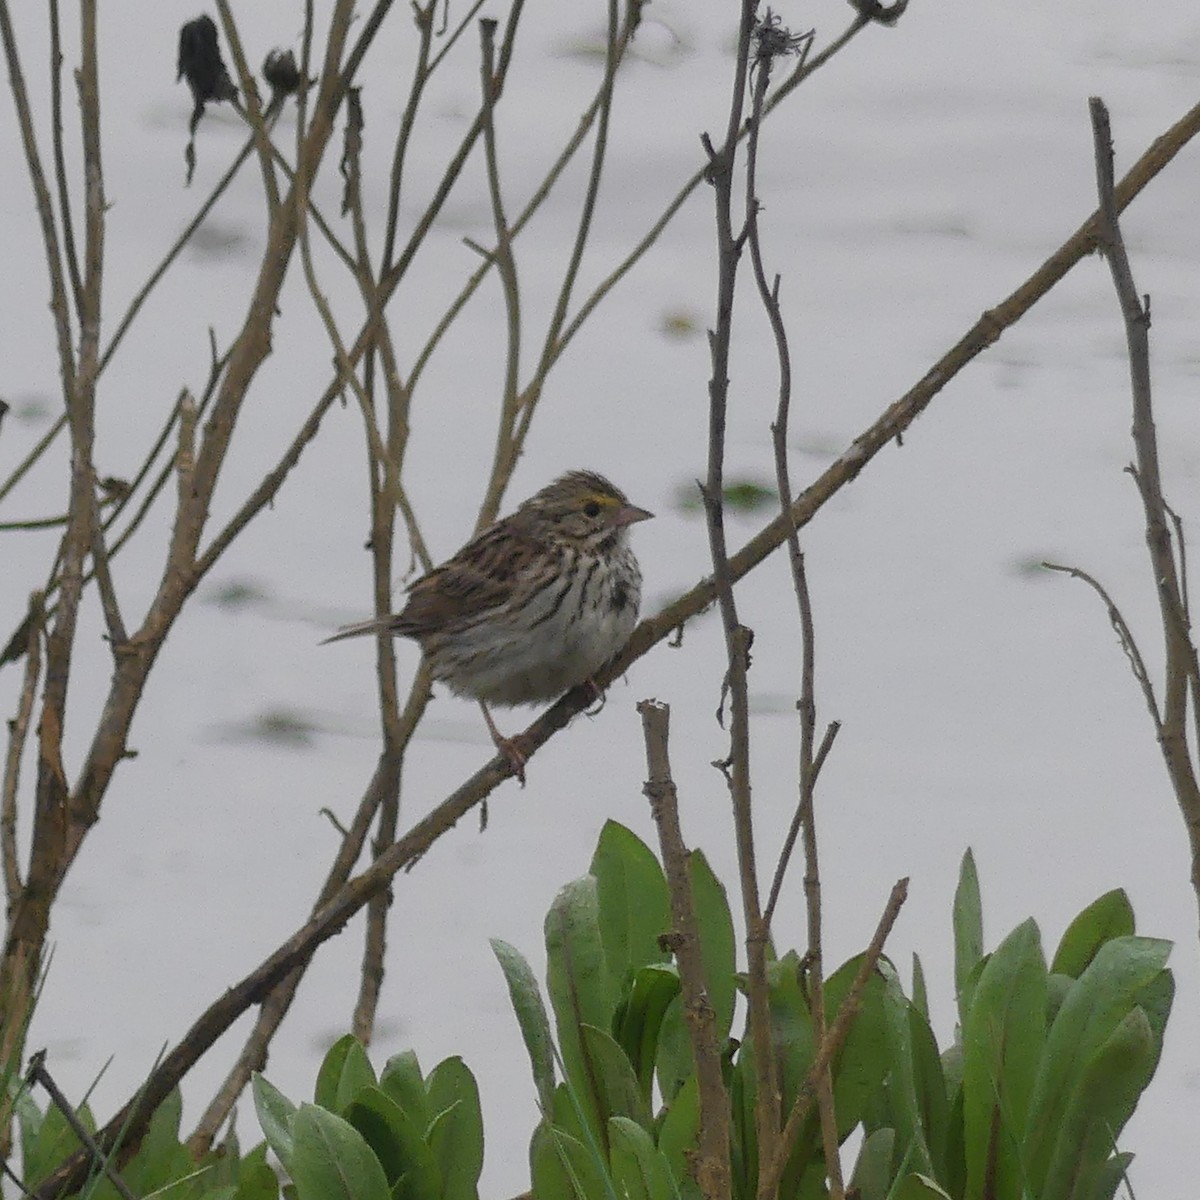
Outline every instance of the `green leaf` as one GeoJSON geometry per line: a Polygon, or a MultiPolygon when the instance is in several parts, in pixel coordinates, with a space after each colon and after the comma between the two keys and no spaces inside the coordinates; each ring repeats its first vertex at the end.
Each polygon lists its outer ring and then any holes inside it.
{"type": "Polygon", "coordinates": [[[1136,1106],[1137,1100],[1152,1076],[1156,1051],[1153,1034],[1143,1009],[1136,1007],[1127,1014],[1087,1062],[1072,1093],[1056,1137],[1054,1149],[1042,1189],[1038,1194],[1041,1200],[1073,1200],[1077,1197],[1093,1197],[1105,1171],[1114,1141],[1136,1106]]]}
{"type": "Polygon", "coordinates": [[[966,1015],[970,1005],[970,979],[983,954],[982,910],[978,876],[972,851],[968,849],[963,857],[953,905],[953,925],[955,949],[955,983],[960,1025],[966,1025],[966,1015]]]}
{"type": "Polygon", "coordinates": [[[427,1081],[430,1106],[437,1113],[428,1135],[428,1141],[443,1181],[442,1200],[475,1200],[484,1154],[484,1131],[478,1089],[474,1076],[459,1057],[445,1059],[433,1069],[427,1081]]]}
{"type": "Polygon", "coordinates": [[[648,1131],[651,1126],[651,1112],[629,1060],[617,1042],[605,1031],[586,1024],[582,1029],[585,1049],[602,1099],[602,1111],[609,1116],[622,1116],[633,1120],[648,1131]]]}
{"type": "Polygon", "coordinates": [[[856,1191],[862,1200],[887,1200],[892,1177],[892,1160],[895,1148],[896,1134],[893,1128],[879,1128],[865,1137],[859,1151],[850,1181],[850,1187],[856,1191]]]}
{"type": "Polygon", "coordinates": [[[926,982],[922,964],[918,955],[914,952],[912,958],[912,984],[911,1003],[925,1020],[929,1023],[929,1011],[926,982]]]}
{"type": "Polygon", "coordinates": [[[631,1200],[676,1200],[679,1194],[665,1156],[656,1148],[650,1134],[637,1123],[621,1117],[612,1117],[609,1126],[613,1177],[618,1194],[631,1200]]]}
{"type": "Polygon", "coordinates": [[[511,945],[498,939],[491,939],[491,945],[504,974],[511,1000],[531,1062],[532,1071],[541,1110],[546,1115],[552,1110],[555,1084],[552,1035],[541,993],[532,970],[524,957],[511,945]]]}
{"type": "Polygon", "coordinates": [[[371,1148],[379,1162],[390,1187],[420,1164],[431,1159],[423,1142],[422,1131],[391,1097],[378,1088],[369,1088],[360,1092],[357,1098],[348,1105],[344,1116],[371,1148]]]}
{"type": "Polygon", "coordinates": [[[278,1200],[280,1190],[279,1179],[270,1165],[264,1161],[245,1159],[239,1169],[235,1200],[278,1200]]]}
{"type": "Polygon", "coordinates": [[[699,1191],[689,1168],[698,1149],[698,1137],[700,1114],[698,1079],[693,1074],[677,1093],[662,1118],[658,1136],[658,1147],[664,1156],[678,1189],[686,1195],[699,1191]]]}
{"type": "MultiPolygon", "coordinates": [[[[1162,984],[1156,984],[1171,949],[1170,942],[1127,935],[1104,943],[1065,997],[1047,1037],[1045,1050],[1031,1100],[1025,1136],[1027,1185],[1032,1194],[1040,1195],[1054,1150],[1054,1142],[1087,1064],[1119,1027],[1146,991],[1162,1000],[1162,984]]],[[[1151,1030],[1151,1043],[1154,1031],[1143,1011],[1143,1019],[1151,1030]]]]}
{"type": "Polygon", "coordinates": [[[534,1132],[531,1147],[531,1174],[534,1200],[617,1200],[615,1191],[601,1161],[578,1139],[558,1127],[543,1122],[534,1132]]]}
{"type": "Polygon", "coordinates": [[[376,1085],[376,1077],[363,1046],[353,1035],[347,1034],[336,1041],[326,1054],[319,1070],[314,1090],[314,1103],[333,1112],[342,1113],[361,1090],[376,1085]]]}
{"type": "Polygon", "coordinates": [[[37,1155],[37,1141],[44,1122],[43,1114],[27,1087],[16,1075],[9,1078],[9,1092],[18,1121],[22,1161],[26,1178],[31,1180],[43,1177],[47,1172],[43,1170],[37,1173],[31,1164],[35,1162],[37,1155]]]}
{"type": "MultiPolygon", "coordinates": [[[[719,1046],[728,1040],[737,993],[736,958],[736,940],[726,893],[699,850],[689,856],[689,873],[709,999],[715,1013],[715,1030],[719,1046]]],[[[656,1066],[660,1090],[665,1100],[670,1101],[694,1070],[690,1040],[682,1014],[681,1001],[678,997],[668,1006],[659,1032],[656,1066]]]]}
{"type": "Polygon", "coordinates": [[[659,945],[659,938],[671,928],[669,892],[663,871],[653,852],[630,829],[610,820],[602,830],[589,871],[597,882],[600,931],[614,993],[622,989],[624,983],[633,972],[648,964],[666,962],[670,955],[659,945]]]}
{"type": "MultiPolygon", "coordinates": [[[[888,1006],[894,1002],[903,1013],[905,1001],[891,964],[882,958],[861,993],[860,1008],[840,1051],[833,1061],[833,1086],[839,1136],[845,1138],[861,1120],[867,1103],[880,1087],[893,1066],[890,1050],[888,1006]]],[[[825,981],[825,1004],[827,1025],[832,1025],[840,1007],[848,995],[862,962],[862,955],[855,955],[825,981]]]]}
{"type": "Polygon", "coordinates": [[[1077,915],[1063,934],[1051,965],[1051,971],[1077,979],[1091,962],[1102,945],[1115,937],[1128,936],[1135,933],[1134,912],[1124,889],[1115,889],[1101,896],[1077,915]]]}
{"type": "Polygon", "coordinates": [[[1134,1158],[1134,1154],[1125,1152],[1115,1155],[1104,1163],[1097,1174],[1095,1187],[1089,1200],[1113,1200],[1118,1189],[1125,1183],[1129,1195],[1134,1194],[1128,1179],[1128,1168],[1134,1158]]]}
{"type": "Polygon", "coordinates": [[[942,1189],[935,1180],[919,1173],[914,1173],[905,1177],[892,1194],[890,1200],[952,1200],[951,1195],[942,1189]]]}
{"type": "Polygon", "coordinates": [[[639,968],[634,975],[627,993],[619,1005],[615,1017],[615,1037],[634,1067],[645,1101],[649,1104],[661,1027],[668,1008],[680,991],[680,983],[677,968],[670,964],[651,964],[639,968]]]}
{"type": "Polygon", "coordinates": [[[396,1103],[420,1130],[427,1128],[433,1116],[428,1101],[426,1086],[416,1054],[411,1050],[396,1054],[386,1063],[379,1080],[379,1088],[396,1103]]]}
{"type": "Polygon", "coordinates": [[[390,1191],[380,1162],[365,1140],[349,1122],[320,1106],[303,1104],[297,1113],[293,1125],[294,1146],[290,1173],[300,1200],[390,1200],[390,1191]]]}
{"type": "Polygon", "coordinates": [[[1045,1040],[1047,973],[1036,923],[1028,919],[1013,931],[987,961],[977,983],[963,1030],[964,1056],[963,1091],[968,1200],[985,1196],[1020,1198],[1024,1189],[1024,1172],[1019,1151],[1045,1040]]]}
{"type": "Polygon", "coordinates": [[[130,1162],[122,1169],[122,1177],[134,1194],[146,1196],[193,1172],[195,1166],[179,1139],[182,1111],[182,1101],[179,1089],[175,1087],[155,1111],[138,1151],[130,1162]]]}
{"type": "Polygon", "coordinates": [[[910,1004],[907,1010],[910,1037],[909,1046],[912,1064],[912,1076],[918,1115],[926,1149],[931,1161],[937,1169],[934,1173],[940,1177],[942,1173],[944,1149],[948,1133],[949,1113],[949,1091],[936,1041],[926,1017],[910,1004]]]}
{"type": "Polygon", "coordinates": [[[715,1015],[715,1029],[718,1045],[723,1044],[731,1031],[737,992],[736,969],[736,935],[725,889],[713,872],[701,850],[695,850],[689,857],[689,872],[696,918],[710,1001],[715,1015]]]}
{"type": "Polygon", "coordinates": [[[609,987],[609,978],[599,926],[598,892],[595,878],[587,876],[563,887],[555,898],[544,925],[548,960],[548,990],[556,1018],[559,1045],[565,1072],[598,1140],[604,1137],[607,1118],[594,1069],[588,1059],[581,1028],[587,1024],[603,1030],[611,1029],[616,997],[609,987]]]}
{"type": "MultiPolygon", "coordinates": [[[[886,1088],[878,1091],[887,1101],[886,1118],[880,1118],[882,1124],[895,1130],[896,1151],[908,1168],[932,1174],[936,1150],[939,1154],[944,1139],[948,1105],[946,1083],[936,1044],[926,1019],[904,995],[897,975],[888,959],[880,959],[879,968],[885,984],[884,1005],[887,1021],[888,1046],[883,1066],[891,1069],[886,1088]]],[[[865,1117],[874,1097],[868,1096],[861,1106],[865,1117]]]]}
{"type": "Polygon", "coordinates": [[[252,1076],[252,1090],[257,1118],[267,1143],[280,1161],[285,1171],[290,1174],[293,1149],[293,1127],[297,1111],[296,1106],[262,1075],[256,1072],[252,1076]]]}

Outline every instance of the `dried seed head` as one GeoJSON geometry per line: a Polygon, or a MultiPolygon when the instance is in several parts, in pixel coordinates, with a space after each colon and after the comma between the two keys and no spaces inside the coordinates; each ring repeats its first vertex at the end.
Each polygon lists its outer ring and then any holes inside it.
{"type": "Polygon", "coordinates": [[[196,106],[201,109],[206,102],[233,100],[237,98],[237,90],[230,77],[221,56],[216,27],[210,16],[204,15],[186,23],[180,29],[177,79],[187,78],[196,106]]]}
{"type": "Polygon", "coordinates": [[[275,48],[267,54],[262,67],[263,76],[276,95],[289,95],[298,92],[301,84],[301,75],[292,51],[275,48]]]}

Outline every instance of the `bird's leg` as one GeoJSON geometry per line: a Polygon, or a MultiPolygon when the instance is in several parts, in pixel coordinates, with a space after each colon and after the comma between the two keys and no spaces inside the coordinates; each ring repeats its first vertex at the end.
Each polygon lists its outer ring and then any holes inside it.
{"type": "Polygon", "coordinates": [[[528,757],[518,746],[519,737],[506,738],[499,731],[485,703],[480,700],[480,707],[486,724],[494,744],[501,755],[507,760],[513,773],[524,787],[526,781],[524,769],[528,757]]]}
{"type": "Polygon", "coordinates": [[[583,714],[589,717],[597,716],[603,709],[606,701],[606,692],[597,685],[590,676],[580,685],[588,696],[588,705],[583,714]]]}

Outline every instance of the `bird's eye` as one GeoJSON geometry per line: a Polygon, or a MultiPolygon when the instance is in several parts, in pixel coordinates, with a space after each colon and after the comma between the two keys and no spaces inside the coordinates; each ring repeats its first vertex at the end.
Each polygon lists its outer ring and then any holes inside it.
{"type": "Polygon", "coordinates": [[[595,500],[590,500],[583,506],[583,511],[586,516],[590,518],[595,518],[601,513],[601,506],[599,502],[595,500]]]}

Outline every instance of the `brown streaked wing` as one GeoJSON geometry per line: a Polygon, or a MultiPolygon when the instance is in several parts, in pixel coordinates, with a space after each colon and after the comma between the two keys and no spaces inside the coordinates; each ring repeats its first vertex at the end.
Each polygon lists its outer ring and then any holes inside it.
{"type": "Polygon", "coordinates": [[[539,549],[537,541],[526,533],[519,523],[506,519],[486,530],[447,561],[412,585],[407,603],[396,619],[395,628],[405,635],[420,638],[471,620],[484,612],[502,605],[512,592],[513,584],[539,549]]]}

